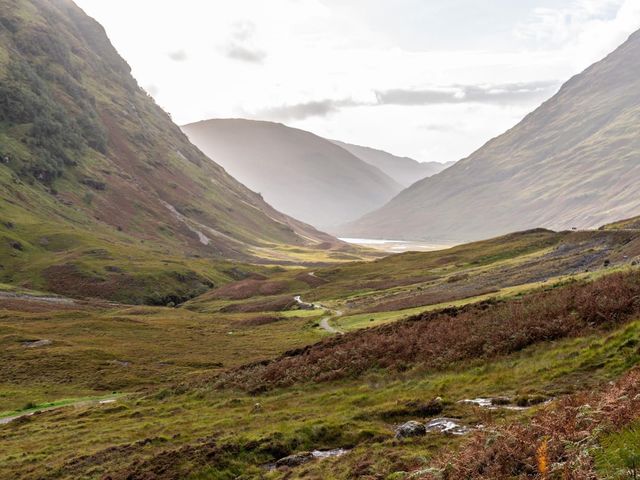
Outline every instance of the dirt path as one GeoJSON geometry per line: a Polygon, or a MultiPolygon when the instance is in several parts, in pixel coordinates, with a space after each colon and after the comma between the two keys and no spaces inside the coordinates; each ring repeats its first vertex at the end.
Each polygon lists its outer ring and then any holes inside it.
{"type": "MultiPolygon", "coordinates": [[[[331,316],[328,316],[321,319],[320,324],[319,324],[321,328],[330,333],[334,334],[338,334],[342,335],[344,332],[330,325],[329,321],[333,318],[334,318],[340,315],[335,315],[331,316]]],[[[333,312],[336,313],[342,313],[340,312],[333,312]]]]}
{"type": "Polygon", "coordinates": [[[321,309],[331,314],[324,317],[320,320],[319,327],[331,334],[338,334],[342,335],[344,332],[332,326],[329,322],[333,319],[342,316],[342,311],[334,310],[326,307],[319,304],[308,303],[303,301],[300,296],[295,296],[294,299],[302,308],[309,309],[321,309]]]}

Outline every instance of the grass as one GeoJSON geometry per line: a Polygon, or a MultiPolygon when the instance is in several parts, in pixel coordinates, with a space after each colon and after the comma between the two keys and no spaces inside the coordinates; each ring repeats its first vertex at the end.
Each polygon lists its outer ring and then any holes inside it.
{"type": "MultiPolygon", "coordinates": [[[[120,399],[117,405],[98,405],[41,413],[0,430],[0,439],[5,447],[0,462],[9,475],[43,476],[41,466],[46,460],[57,478],[96,478],[103,474],[139,475],[170,458],[177,478],[234,478],[240,475],[258,477],[265,473],[259,465],[305,449],[347,447],[353,449],[345,458],[324,460],[292,471],[292,478],[352,478],[356,475],[383,475],[426,467],[444,449],[454,448],[462,440],[432,435],[411,442],[394,442],[392,423],[414,419],[409,411],[398,416],[406,402],[443,397],[444,415],[456,417],[469,426],[490,421],[500,424],[530,413],[498,411],[490,415],[457,401],[480,396],[557,397],[575,391],[577,385],[596,386],[622,374],[640,360],[634,346],[640,339],[640,323],[634,322],[602,334],[539,343],[499,358],[453,360],[450,366],[436,369],[423,362],[408,363],[409,368],[385,368],[382,364],[366,370],[358,379],[351,376],[319,384],[303,383],[256,396],[232,390],[216,390],[203,380],[247,363],[265,360],[308,345],[328,336],[316,326],[324,311],[289,310],[281,312],[223,313],[228,306],[270,301],[273,297],[259,294],[274,287],[259,284],[210,292],[177,309],[145,306],[114,306],[92,302],[66,306],[39,306],[30,302],[5,302],[0,321],[0,410],[15,411],[29,403],[44,404],[70,398],[101,397],[115,391],[137,395],[120,399]],[[24,348],[23,341],[50,339],[52,344],[39,348],[24,348]],[[220,291],[250,298],[228,299],[220,291]],[[20,454],[28,448],[32,453],[25,458],[20,454]],[[263,317],[278,319],[263,324],[263,317]],[[204,452],[212,456],[203,464],[204,452]],[[75,431],[84,432],[78,442],[75,431]],[[252,414],[257,402],[261,408],[252,414]]],[[[264,282],[286,283],[282,295],[302,294],[304,299],[322,296],[317,289],[331,290],[322,281],[310,280],[303,269],[269,269],[264,282]]],[[[485,299],[474,297],[407,310],[349,315],[339,320],[339,327],[357,329],[373,314],[380,324],[416,312],[485,299]]],[[[506,299],[525,298],[530,290],[568,288],[554,278],[546,282],[532,282],[505,287],[496,295],[506,299]]],[[[543,253],[514,257],[481,267],[486,272],[536,262],[549,253],[546,247],[543,253]]],[[[320,302],[334,308],[345,308],[345,298],[323,297],[320,302]]],[[[399,287],[380,287],[363,296],[396,294],[399,287]]],[[[580,274],[583,278],[597,278],[620,267],[580,274]]],[[[439,284],[441,289],[449,286],[447,273],[439,284]]],[[[268,478],[283,478],[283,472],[272,472],[268,478]]],[[[448,271],[449,259],[437,267],[448,271]]],[[[323,269],[316,269],[316,276],[323,276],[323,269]]]]}
{"type": "Polygon", "coordinates": [[[446,368],[449,364],[466,360],[484,361],[519,350],[535,343],[561,338],[584,335],[594,330],[604,331],[640,313],[640,308],[636,301],[640,287],[640,277],[637,272],[611,274],[590,282],[572,282],[566,285],[557,285],[502,302],[489,302],[425,313],[417,317],[372,329],[365,329],[337,338],[328,339],[304,350],[283,356],[271,362],[227,372],[222,384],[237,386],[251,391],[289,385],[299,382],[320,382],[360,375],[376,367],[399,371],[403,371],[419,365],[434,369],[446,368]]]}
{"type": "MultiPolygon", "coordinates": [[[[546,281],[504,288],[497,292],[474,296],[454,301],[434,304],[426,306],[410,308],[398,311],[365,313],[340,317],[332,322],[342,330],[347,331],[357,330],[361,328],[368,328],[389,323],[394,322],[427,312],[442,309],[460,307],[474,303],[490,300],[501,300],[509,298],[566,280],[566,276],[546,281]]],[[[582,276],[576,276],[571,279],[585,278],[582,276]]]]}
{"type": "Polygon", "coordinates": [[[636,480],[640,475],[640,426],[637,422],[620,431],[605,435],[601,440],[602,449],[595,454],[597,471],[603,479],[636,480]]]}
{"type": "MultiPolygon", "coordinates": [[[[336,325],[349,331],[376,325],[367,331],[401,328],[403,317],[453,306],[474,311],[466,304],[492,299],[520,302],[535,290],[561,291],[580,278],[594,280],[619,270],[634,275],[628,268],[632,232],[554,233],[536,231],[440,252],[401,255],[375,262],[309,269],[228,264],[215,270],[228,275],[250,275],[258,281],[242,281],[210,291],[176,308],[115,305],[98,302],[83,302],[62,306],[3,300],[0,324],[0,411],[15,411],[28,403],[43,404],[70,398],[101,397],[115,391],[130,395],[114,405],[83,406],[39,414],[0,430],[0,440],[7,447],[0,461],[9,475],[44,476],[43,463],[52,466],[55,478],[99,478],[102,474],[143,476],[145,472],[167,461],[177,478],[284,477],[283,471],[266,474],[259,465],[304,449],[350,447],[347,457],[316,462],[291,472],[291,478],[352,478],[356,476],[381,476],[426,467],[445,449],[455,448],[462,440],[432,435],[406,443],[393,441],[393,423],[414,418],[409,411],[398,416],[407,402],[443,397],[444,415],[457,417],[466,425],[493,422],[499,425],[530,413],[499,411],[489,414],[457,401],[478,396],[557,397],[616,378],[640,360],[634,346],[640,337],[638,322],[599,331],[581,330],[569,338],[545,339],[484,358],[464,355],[438,366],[408,358],[401,364],[370,363],[360,374],[324,379],[321,384],[301,383],[254,396],[231,389],[213,389],[209,380],[243,365],[279,357],[285,352],[297,352],[319,341],[338,342],[316,326],[324,311],[258,309],[254,312],[234,312],[252,304],[268,306],[281,297],[291,303],[293,294],[345,312],[336,325]],[[417,307],[366,312],[371,305],[383,305],[398,298],[421,302],[417,307]],[[51,345],[26,349],[24,342],[49,338],[51,345]],[[459,295],[489,287],[496,291],[483,295],[459,295]],[[25,458],[20,454],[34,444],[43,446],[25,458]],[[612,258],[611,267],[602,269],[603,258],[612,258]],[[432,302],[444,292],[450,300],[432,302]],[[76,431],[84,432],[78,445],[76,431]]],[[[157,254],[150,272],[160,267],[174,270],[185,261],[157,254]]],[[[81,256],[89,271],[114,260],[101,253],[81,256]]],[[[188,259],[189,268],[208,276],[208,259],[188,259]]],[[[53,254],[69,240],[50,235],[53,254]]],[[[473,322],[474,315],[459,322],[473,322]]]]}
{"type": "MultiPolygon", "coordinates": [[[[161,389],[142,398],[121,399],[118,404],[49,412],[33,417],[21,424],[0,429],[0,439],[4,446],[0,460],[7,475],[28,472],[32,475],[44,474],[42,460],[49,459],[46,467],[60,478],[79,478],[91,471],[91,478],[101,474],[131,471],[133,460],[145,458],[153,464],[161,452],[178,451],[188,445],[198,450],[213,442],[218,446],[232,445],[240,449],[235,471],[250,477],[261,471],[257,465],[292,452],[318,448],[352,447],[352,451],[343,459],[329,459],[292,471],[293,478],[349,478],[358,468],[383,477],[398,471],[425,467],[441,448],[453,448],[461,440],[433,435],[418,440],[398,443],[393,440],[393,431],[383,414],[409,400],[442,397],[445,405],[443,415],[459,417],[463,423],[471,425],[488,420],[486,413],[459,403],[460,399],[494,395],[520,396],[537,394],[553,397],[574,391],[577,385],[597,385],[622,373],[638,360],[636,351],[624,346],[640,339],[640,322],[634,322],[603,337],[599,335],[537,345],[503,359],[483,364],[462,364],[443,372],[420,370],[404,373],[372,372],[360,380],[347,379],[336,382],[278,390],[255,398],[237,391],[201,389],[182,391],[161,389]],[[106,456],[100,452],[115,445],[123,449],[106,456]],[[20,455],[28,442],[31,446],[28,458],[20,455]],[[76,452],[91,456],[78,464],[76,452]],[[138,441],[150,439],[144,447],[133,447],[138,441]],[[258,412],[251,413],[257,401],[262,406],[258,412]],[[84,434],[79,438],[71,433],[79,429],[84,434]],[[75,446],[74,450],[67,449],[72,437],[75,446]],[[216,440],[201,441],[213,435],[216,440]]],[[[193,473],[203,471],[201,478],[224,478],[215,460],[211,465],[190,465],[193,473]]],[[[498,424],[523,414],[517,412],[497,411],[490,415],[498,424]]],[[[275,472],[270,478],[283,478],[284,472],[275,472]]],[[[402,414],[395,421],[403,421],[402,414]]]]}
{"type": "Polygon", "coordinates": [[[217,371],[251,361],[264,359],[318,340],[325,335],[314,326],[314,318],[289,317],[282,321],[266,325],[248,327],[243,324],[256,314],[202,314],[186,310],[150,307],[55,306],[19,302],[6,305],[0,316],[0,410],[13,410],[30,401],[42,403],[58,396],[99,395],[114,391],[137,390],[180,381],[200,371],[217,371]],[[51,344],[36,348],[25,348],[24,341],[48,339],[51,344]]]}
{"type": "Polygon", "coordinates": [[[371,262],[361,262],[310,270],[286,269],[270,274],[267,278],[241,282],[209,292],[189,302],[186,308],[209,313],[243,307],[250,302],[262,303],[268,310],[269,296],[266,292],[277,287],[279,293],[271,298],[301,295],[305,301],[318,303],[342,312],[342,317],[335,320],[340,328],[347,331],[392,322],[410,315],[451,305],[457,306],[488,298],[504,298],[570,278],[592,278],[626,268],[639,253],[635,249],[637,232],[612,230],[592,232],[568,232],[558,233],[536,230],[439,251],[402,254],[371,262]],[[237,298],[228,295],[234,289],[237,298]],[[606,260],[610,265],[603,269],[606,260]]]}

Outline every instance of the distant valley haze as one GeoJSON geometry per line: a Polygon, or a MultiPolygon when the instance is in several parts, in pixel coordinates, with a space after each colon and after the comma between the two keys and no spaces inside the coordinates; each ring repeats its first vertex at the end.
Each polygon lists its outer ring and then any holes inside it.
{"type": "Polygon", "coordinates": [[[386,152],[324,139],[313,134],[278,123],[240,119],[212,119],[183,126],[183,130],[194,144],[223,167],[233,176],[253,190],[261,193],[267,202],[284,213],[328,231],[340,225],[354,220],[381,207],[409,185],[443,170],[449,165],[436,162],[421,163],[406,157],[400,158],[386,152]]]}

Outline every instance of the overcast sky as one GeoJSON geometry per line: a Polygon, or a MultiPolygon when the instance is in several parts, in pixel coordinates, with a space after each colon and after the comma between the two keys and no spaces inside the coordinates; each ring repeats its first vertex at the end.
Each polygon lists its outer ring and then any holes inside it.
{"type": "Polygon", "coordinates": [[[170,0],[75,0],[86,12],[102,23],[115,46],[132,67],[137,80],[179,124],[211,118],[245,117],[283,122],[331,138],[388,150],[424,161],[445,161],[462,159],[491,138],[505,131],[556,91],[561,83],[607,54],[640,27],[640,0],[170,0]]]}

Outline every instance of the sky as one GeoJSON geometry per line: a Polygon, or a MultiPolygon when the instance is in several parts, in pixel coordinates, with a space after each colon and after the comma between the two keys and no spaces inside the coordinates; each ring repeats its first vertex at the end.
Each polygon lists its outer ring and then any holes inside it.
{"type": "Polygon", "coordinates": [[[381,149],[421,161],[452,161],[466,157],[489,140],[508,129],[556,92],[562,83],[611,52],[640,26],[640,0],[124,0],[75,0],[79,5],[105,27],[113,44],[130,65],[137,80],[179,125],[211,118],[248,118],[281,122],[326,137],[381,149]]]}

